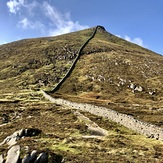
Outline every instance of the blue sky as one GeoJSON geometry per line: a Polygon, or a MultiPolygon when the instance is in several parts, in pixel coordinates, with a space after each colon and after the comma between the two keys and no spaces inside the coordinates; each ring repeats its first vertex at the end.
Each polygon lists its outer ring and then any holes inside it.
{"type": "Polygon", "coordinates": [[[29,0],[0,0],[0,44],[6,43],[26,38],[31,38],[49,36],[53,36],[74,31],[83,29],[95,26],[100,25],[104,26],[107,31],[111,33],[127,40],[138,44],[154,51],[158,53],[163,55],[163,0],[95,0],[29,0]]]}

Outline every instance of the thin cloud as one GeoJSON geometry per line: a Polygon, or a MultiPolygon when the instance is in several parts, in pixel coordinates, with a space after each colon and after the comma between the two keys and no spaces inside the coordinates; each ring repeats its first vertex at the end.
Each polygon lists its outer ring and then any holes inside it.
{"type": "Polygon", "coordinates": [[[8,9],[9,7],[9,12],[16,14],[17,14],[19,10],[18,18],[21,18],[17,23],[17,27],[27,30],[36,30],[40,31],[46,35],[58,35],[88,28],[88,26],[86,25],[82,25],[77,21],[73,21],[69,12],[67,13],[63,13],[59,11],[58,10],[55,6],[49,5],[51,4],[45,1],[44,2],[34,1],[31,3],[27,2],[29,1],[21,0],[11,0],[7,2],[8,9]],[[39,12],[39,17],[38,15],[39,12]]]}
{"type": "Polygon", "coordinates": [[[22,6],[24,6],[24,0],[11,0],[7,2],[7,6],[8,6],[10,12],[15,14],[19,11],[22,6]]]}
{"type": "Polygon", "coordinates": [[[116,36],[120,38],[122,37],[119,35],[114,35],[116,36]]]}
{"type": "Polygon", "coordinates": [[[137,37],[132,39],[128,36],[125,36],[124,39],[130,42],[137,44],[141,46],[144,46],[143,40],[141,38],[137,37]]]}
{"type": "Polygon", "coordinates": [[[71,18],[70,13],[65,13],[63,14],[58,11],[55,7],[50,5],[49,3],[45,2],[43,4],[43,8],[45,12],[45,16],[51,21],[53,28],[54,29],[50,29],[49,32],[50,35],[56,35],[72,32],[74,31],[84,29],[89,27],[85,25],[80,25],[78,21],[76,22],[72,21],[71,18]]]}
{"type": "Polygon", "coordinates": [[[7,42],[6,41],[4,42],[5,41],[1,42],[0,40],[0,45],[6,44],[7,42]]]}
{"type": "Polygon", "coordinates": [[[18,27],[28,30],[26,29],[33,29],[31,30],[37,29],[41,30],[43,32],[45,27],[44,24],[40,23],[42,22],[35,21],[37,22],[33,22],[29,20],[27,20],[29,19],[25,17],[25,18],[18,22],[18,27]]]}
{"type": "Polygon", "coordinates": [[[138,37],[136,37],[132,39],[130,39],[132,38],[126,35],[125,34],[124,38],[120,36],[122,35],[116,35],[117,37],[122,38],[128,41],[136,44],[141,46],[146,47],[146,45],[144,45],[144,43],[142,39],[138,37]]]}

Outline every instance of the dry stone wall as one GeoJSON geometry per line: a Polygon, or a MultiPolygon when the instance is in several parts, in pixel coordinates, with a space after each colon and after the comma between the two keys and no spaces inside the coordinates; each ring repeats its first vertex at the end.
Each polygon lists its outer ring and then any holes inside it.
{"type": "Polygon", "coordinates": [[[120,113],[116,111],[103,107],[97,106],[90,104],[84,103],[80,103],[70,102],[70,101],[58,98],[54,98],[47,94],[46,92],[42,91],[43,94],[45,98],[54,103],[62,105],[65,105],[74,109],[76,109],[84,111],[89,112],[92,114],[99,116],[101,116],[108,119],[118,123],[136,132],[146,136],[150,138],[153,138],[159,140],[163,140],[163,129],[151,124],[140,121],[136,119],[132,116],[120,113]]]}
{"type": "MultiPolygon", "coordinates": [[[[136,132],[151,138],[154,138],[158,140],[163,140],[163,129],[158,127],[154,125],[139,121],[132,116],[120,113],[117,112],[107,108],[84,103],[79,103],[71,102],[67,100],[57,98],[57,99],[52,97],[45,92],[43,91],[42,90],[43,96],[52,102],[53,102],[57,104],[65,105],[70,107],[76,109],[89,112],[95,115],[104,117],[120,124],[136,132]]],[[[78,54],[73,63],[71,67],[67,73],[57,85],[50,91],[52,92],[56,92],[63,83],[71,73],[73,70],[77,61],[82,53],[82,51],[84,48],[95,35],[98,29],[100,31],[105,31],[105,28],[101,26],[96,26],[92,34],[88,40],[83,44],[79,50],[78,54]]]]}
{"type": "Polygon", "coordinates": [[[78,60],[82,53],[82,51],[84,48],[95,35],[98,29],[100,32],[101,30],[105,31],[105,28],[101,26],[100,27],[99,25],[95,27],[93,33],[92,34],[87,40],[80,48],[78,52],[78,55],[76,57],[69,70],[66,74],[61,80],[50,92],[54,92],[58,90],[59,88],[71,73],[73,70],[78,60]]]}

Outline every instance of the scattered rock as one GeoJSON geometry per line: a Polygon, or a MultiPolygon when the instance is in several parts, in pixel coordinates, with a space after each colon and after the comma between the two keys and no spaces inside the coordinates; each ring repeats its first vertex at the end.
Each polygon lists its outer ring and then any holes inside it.
{"type": "Polygon", "coordinates": [[[149,91],[149,95],[153,95],[157,92],[154,91],[149,91]]]}
{"type": "Polygon", "coordinates": [[[129,87],[132,89],[135,89],[136,86],[132,83],[131,83],[129,87]]]}
{"type": "Polygon", "coordinates": [[[139,86],[136,86],[134,90],[137,91],[142,92],[143,91],[143,87],[139,86]]]}
{"type": "Polygon", "coordinates": [[[9,121],[9,116],[7,114],[3,114],[2,117],[3,124],[4,123],[8,123],[9,121]]]}
{"type": "Polygon", "coordinates": [[[143,87],[139,85],[136,85],[132,83],[129,85],[129,88],[131,88],[133,92],[136,91],[142,92],[143,91],[143,87]]]}
{"type": "Polygon", "coordinates": [[[17,163],[19,159],[20,153],[20,146],[18,145],[14,145],[16,146],[11,147],[8,152],[7,154],[7,158],[5,163],[17,163]]]}

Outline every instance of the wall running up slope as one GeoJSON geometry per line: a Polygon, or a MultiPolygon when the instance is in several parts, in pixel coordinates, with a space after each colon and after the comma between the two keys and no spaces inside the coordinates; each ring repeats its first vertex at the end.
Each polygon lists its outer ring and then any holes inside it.
{"type": "Polygon", "coordinates": [[[150,138],[152,138],[163,141],[163,129],[151,124],[140,121],[136,119],[132,116],[120,113],[119,113],[116,111],[103,107],[93,105],[84,103],[79,103],[71,102],[67,100],[56,98],[54,98],[49,95],[43,91],[42,92],[45,98],[54,103],[61,105],[65,105],[71,108],[80,110],[84,111],[89,112],[92,114],[103,117],[118,123],[138,133],[146,136],[150,138]]]}
{"type": "MultiPolygon", "coordinates": [[[[84,111],[90,112],[90,113],[95,115],[104,117],[120,124],[136,132],[146,136],[152,138],[159,140],[163,140],[163,129],[158,127],[154,125],[143,122],[140,121],[129,115],[123,114],[104,107],[101,107],[89,104],[83,103],[79,103],[71,102],[67,100],[57,98],[57,99],[52,97],[42,90],[41,90],[45,98],[54,103],[62,105],[65,105],[72,108],[84,111]]],[[[78,54],[71,67],[67,73],[57,85],[57,86],[52,89],[51,91],[52,93],[57,91],[73,70],[75,66],[75,65],[79,58],[83,49],[95,35],[98,29],[100,32],[100,30],[105,31],[105,28],[101,26],[96,26],[92,34],[88,39],[81,47],[79,50],[78,54]]]]}
{"type": "Polygon", "coordinates": [[[63,83],[69,76],[75,67],[76,64],[82,53],[82,51],[87,44],[88,44],[91,39],[93,39],[98,29],[100,32],[100,30],[105,31],[105,28],[101,26],[96,26],[94,29],[93,33],[92,34],[80,48],[76,57],[69,70],[66,74],[60,81],[50,92],[53,93],[57,91],[63,83]]]}

